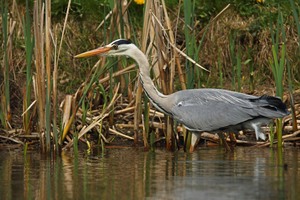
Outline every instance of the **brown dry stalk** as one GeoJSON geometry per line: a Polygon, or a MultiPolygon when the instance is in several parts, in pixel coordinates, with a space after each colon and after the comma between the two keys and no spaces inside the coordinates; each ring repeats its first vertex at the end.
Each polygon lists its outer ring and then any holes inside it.
{"type": "Polygon", "coordinates": [[[144,122],[145,117],[142,115],[142,132],[143,138],[144,148],[148,149],[149,148],[148,137],[146,133],[146,129],[145,126],[146,126],[144,122]]]}
{"type": "MultiPolygon", "coordinates": [[[[174,88],[174,84],[175,70],[175,62],[173,61],[177,61],[177,65],[178,63],[177,53],[174,48],[173,51],[173,56],[175,59],[172,58],[169,62],[170,73],[169,78],[170,76],[169,87],[169,92],[172,93],[174,88]]],[[[170,19],[168,15],[166,7],[165,2],[166,1],[162,0],[162,6],[167,29],[168,33],[169,33],[168,35],[170,39],[171,43],[175,44],[175,38],[174,33],[173,33],[170,19]]],[[[182,79],[182,75],[181,67],[179,67],[180,69],[179,74],[179,78],[182,79]]],[[[181,85],[185,88],[185,84],[181,85]]],[[[182,81],[184,80],[180,80],[180,82],[182,81]]]]}
{"type": "Polygon", "coordinates": [[[35,49],[34,47],[35,58],[36,64],[35,62],[36,72],[36,78],[34,83],[36,91],[35,94],[36,94],[35,98],[37,99],[38,112],[39,120],[39,131],[41,135],[45,128],[45,94],[44,63],[44,58],[43,49],[44,45],[43,35],[43,31],[42,26],[43,28],[44,5],[43,8],[40,4],[40,1],[34,1],[34,12],[33,17],[34,21],[33,25],[35,41],[35,49]]]}
{"type": "Polygon", "coordinates": [[[134,137],[129,136],[122,133],[114,129],[110,128],[109,127],[109,132],[114,134],[118,135],[127,139],[134,140],[134,137]]]}
{"type": "MultiPolygon", "coordinates": [[[[165,37],[169,43],[170,45],[171,46],[180,54],[188,60],[193,64],[202,69],[208,72],[210,72],[210,71],[202,66],[190,57],[184,53],[184,52],[177,48],[175,44],[171,43],[171,41],[167,38],[169,37],[165,37]]],[[[154,13],[151,12],[152,15],[157,22],[161,27],[162,31],[163,29],[166,35],[167,33],[165,31],[165,29],[158,18],[156,17],[154,13]]]]}
{"type": "MultiPolygon", "coordinates": [[[[113,111],[111,108],[117,101],[121,96],[118,92],[120,87],[120,83],[119,85],[118,83],[114,90],[114,95],[109,104],[101,113],[100,115],[92,119],[94,120],[87,126],[83,126],[83,127],[78,134],[78,139],[79,139],[89,131],[96,126],[101,125],[99,124],[103,121],[102,120],[109,116],[112,111],[113,111]]],[[[73,144],[74,140],[73,138],[63,149],[63,150],[70,147],[73,144]]],[[[74,115],[73,113],[72,118],[74,115]]]]}
{"type": "Polygon", "coordinates": [[[45,23],[45,57],[46,65],[47,85],[47,93],[46,97],[48,102],[46,106],[49,107],[49,111],[45,113],[47,115],[45,121],[46,119],[46,141],[47,139],[46,146],[46,151],[50,153],[50,143],[51,125],[51,121],[52,123],[51,116],[51,57],[52,59],[51,52],[51,4],[51,0],[46,0],[45,4],[46,4],[45,11],[46,9],[45,16],[46,16],[45,23]]]}
{"type": "MultiPolygon", "coordinates": [[[[165,129],[165,124],[160,122],[152,122],[148,124],[150,125],[149,126],[153,128],[157,128],[163,130],[165,129]]],[[[134,128],[134,125],[132,124],[115,124],[115,126],[122,129],[123,128],[134,128]]],[[[140,126],[138,127],[143,128],[144,124],[143,123],[138,125],[140,126]]]]}
{"type": "Polygon", "coordinates": [[[102,26],[105,22],[106,20],[107,22],[108,18],[112,16],[113,12],[111,11],[110,11],[101,22],[97,27],[95,31],[97,31],[101,26],[102,28],[102,26]]]}
{"type": "Polygon", "coordinates": [[[111,75],[108,75],[105,77],[99,80],[100,85],[101,84],[105,82],[110,80],[110,79],[124,74],[132,72],[129,70],[134,70],[136,65],[135,64],[131,64],[133,65],[130,65],[125,68],[121,69],[114,73],[110,76],[111,75]]]}
{"type": "MultiPolygon", "coordinates": [[[[282,136],[283,143],[285,141],[299,140],[299,137],[296,137],[300,134],[300,130],[299,130],[295,132],[294,133],[282,136]]],[[[270,145],[272,143],[268,142],[264,142],[261,146],[260,144],[260,147],[265,147],[270,145]]],[[[274,140],[273,144],[275,144],[279,141],[276,140],[274,140]]]]}
{"type": "Polygon", "coordinates": [[[25,144],[21,141],[17,139],[10,137],[8,137],[0,135],[0,138],[4,138],[3,139],[12,141],[12,142],[24,145],[25,144]]]}
{"type": "MultiPolygon", "coordinates": [[[[140,78],[138,76],[138,83],[137,81],[138,86],[136,92],[135,102],[134,121],[134,143],[137,144],[138,140],[139,129],[139,125],[141,120],[141,109],[142,101],[141,103],[142,91],[142,87],[140,82],[140,78]]],[[[142,35],[141,46],[141,50],[145,53],[147,49],[147,45],[148,37],[150,29],[149,14],[149,12],[151,8],[151,2],[153,1],[146,1],[146,3],[144,13],[144,17],[142,35]]]]}

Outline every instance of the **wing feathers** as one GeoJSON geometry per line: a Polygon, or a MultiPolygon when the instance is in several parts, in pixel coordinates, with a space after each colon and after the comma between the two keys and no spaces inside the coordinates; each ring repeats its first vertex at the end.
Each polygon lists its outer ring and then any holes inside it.
{"type": "Polygon", "coordinates": [[[220,129],[229,126],[239,124],[252,119],[260,117],[271,118],[277,118],[282,117],[288,114],[286,107],[278,97],[263,96],[259,97],[225,90],[211,89],[197,89],[195,90],[184,90],[173,94],[176,100],[174,105],[171,110],[173,117],[183,124],[188,128],[192,130],[205,131],[211,131],[220,129]]]}

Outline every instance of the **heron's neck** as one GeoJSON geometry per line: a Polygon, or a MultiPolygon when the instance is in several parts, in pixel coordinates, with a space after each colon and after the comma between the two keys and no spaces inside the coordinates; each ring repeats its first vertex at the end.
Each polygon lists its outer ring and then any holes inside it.
{"type": "Polygon", "coordinates": [[[139,71],[141,81],[145,92],[153,105],[158,109],[162,111],[167,113],[169,112],[168,108],[170,104],[167,100],[167,96],[159,92],[155,86],[151,78],[150,77],[150,68],[148,60],[144,53],[138,49],[136,49],[136,50],[132,56],[132,57],[137,63],[139,67],[140,73],[139,71]]]}

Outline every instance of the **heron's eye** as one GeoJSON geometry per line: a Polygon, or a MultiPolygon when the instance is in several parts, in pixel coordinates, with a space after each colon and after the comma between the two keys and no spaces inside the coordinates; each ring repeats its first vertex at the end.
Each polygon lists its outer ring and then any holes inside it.
{"type": "Polygon", "coordinates": [[[111,47],[115,50],[118,50],[118,46],[119,45],[115,44],[111,47]]]}

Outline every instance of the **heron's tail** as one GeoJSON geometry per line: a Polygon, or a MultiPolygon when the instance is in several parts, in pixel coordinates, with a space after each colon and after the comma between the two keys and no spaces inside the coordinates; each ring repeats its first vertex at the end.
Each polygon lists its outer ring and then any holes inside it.
{"type": "Polygon", "coordinates": [[[271,118],[280,118],[285,116],[289,114],[290,113],[285,105],[280,98],[266,95],[264,95],[257,99],[256,100],[257,102],[262,109],[260,114],[266,117],[271,118]]]}

